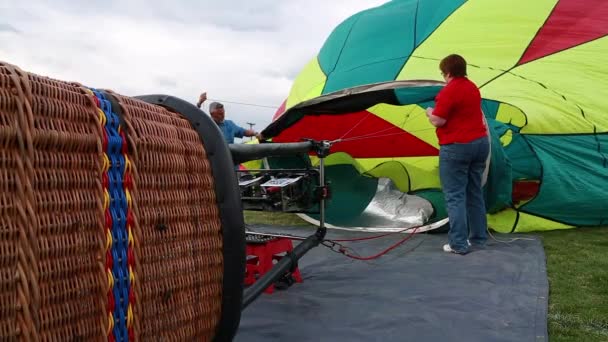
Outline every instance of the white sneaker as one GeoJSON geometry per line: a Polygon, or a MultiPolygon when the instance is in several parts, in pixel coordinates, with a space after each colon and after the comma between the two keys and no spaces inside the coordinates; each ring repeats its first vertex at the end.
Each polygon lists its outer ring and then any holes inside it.
{"type": "Polygon", "coordinates": [[[445,252],[458,254],[463,255],[467,253],[460,253],[455,251],[451,248],[449,244],[444,244],[443,247],[443,251],[445,252]]]}

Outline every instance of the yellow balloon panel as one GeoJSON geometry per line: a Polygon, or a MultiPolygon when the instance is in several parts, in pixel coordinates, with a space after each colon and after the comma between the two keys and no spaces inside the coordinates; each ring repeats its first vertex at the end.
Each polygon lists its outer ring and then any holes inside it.
{"type": "Polygon", "coordinates": [[[371,170],[365,173],[371,176],[377,178],[390,178],[398,189],[403,192],[408,192],[410,187],[409,179],[407,169],[401,164],[397,162],[393,161],[389,161],[380,164],[371,170]]]}
{"type": "Polygon", "coordinates": [[[512,141],[513,136],[511,135],[513,134],[512,130],[508,129],[500,138],[500,141],[503,147],[505,147],[509,145],[512,141]]]}
{"type": "Polygon", "coordinates": [[[517,217],[517,212],[512,209],[506,209],[494,214],[488,214],[487,217],[488,227],[495,231],[502,233],[510,233],[516,221],[517,217]]]}
{"type": "Polygon", "coordinates": [[[548,230],[567,229],[574,228],[573,226],[567,225],[557,222],[526,213],[520,212],[520,214],[515,232],[526,232],[548,230]]]}
{"type": "Polygon", "coordinates": [[[488,222],[488,226],[495,231],[503,233],[510,233],[512,230],[514,225],[516,224],[515,232],[527,232],[548,230],[565,229],[573,228],[575,227],[557,222],[522,212],[518,212],[512,209],[506,209],[498,213],[487,215],[488,222]]]}
{"type": "Polygon", "coordinates": [[[303,101],[320,96],[327,78],[323,72],[318,62],[318,59],[315,57],[308,63],[296,78],[294,82],[286,102],[286,110],[303,101]]]}
{"type": "Polygon", "coordinates": [[[502,85],[502,77],[491,83],[494,87],[494,93],[503,90],[507,87],[520,86],[513,88],[509,88],[509,94],[520,95],[524,92],[530,92],[530,96],[537,99],[543,106],[550,106],[551,110],[538,114],[520,106],[528,116],[529,130],[541,133],[545,132],[544,128],[547,124],[555,125],[559,132],[568,133],[573,129],[570,125],[578,123],[575,133],[594,133],[592,125],[596,126],[598,132],[608,132],[608,97],[598,94],[608,94],[608,36],[550,55],[515,68],[512,72],[531,81],[520,80],[516,82],[510,81],[502,85]],[[571,117],[577,118],[576,122],[569,119],[571,117]],[[544,124],[536,122],[544,120],[544,124]],[[544,129],[534,129],[536,127],[544,129]]]}
{"type": "Polygon", "coordinates": [[[427,79],[431,78],[442,80],[439,69],[439,61],[447,55],[455,53],[462,55],[467,61],[469,65],[468,70],[469,77],[479,86],[495,77],[515,65],[554,7],[556,0],[546,1],[515,0],[506,1],[469,0],[451,15],[413,52],[411,57],[398,75],[397,79],[427,79]]]}
{"type": "MultiPolygon", "coordinates": [[[[353,158],[349,155],[343,152],[339,152],[330,155],[326,159],[326,166],[350,164],[360,173],[378,178],[382,177],[391,179],[399,189],[404,192],[415,191],[423,189],[441,189],[438,168],[439,161],[437,156],[419,157],[387,158],[353,158]]],[[[314,165],[318,165],[318,158],[311,156],[311,161],[314,165]]]]}
{"type": "Polygon", "coordinates": [[[496,120],[507,124],[511,124],[517,127],[522,128],[526,125],[527,119],[524,113],[519,109],[508,104],[500,103],[496,116],[496,120]]]}
{"type": "MultiPolygon", "coordinates": [[[[438,167],[438,156],[431,156],[427,157],[414,157],[392,158],[359,158],[354,160],[358,164],[361,173],[369,173],[381,164],[388,163],[396,164],[389,169],[383,170],[395,170],[400,171],[398,174],[382,173],[381,177],[391,178],[398,186],[400,190],[405,192],[410,191],[414,191],[422,189],[440,189],[440,185],[438,167]],[[398,184],[408,184],[403,181],[399,181],[397,178],[403,175],[409,175],[409,188],[402,188],[398,184]],[[407,172],[402,174],[401,170],[405,170],[407,172]]],[[[379,171],[375,170],[374,176],[378,176],[379,171]]]]}
{"type": "MultiPolygon", "coordinates": [[[[505,74],[482,88],[482,97],[492,99],[512,105],[524,112],[527,122],[520,132],[524,134],[552,134],[575,133],[593,133],[593,126],[581,113],[575,102],[566,100],[552,89],[548,89],[537,82],[519,77],[511,74],[505,74]]],[[[516,111],[511,111],[510,114],[515,114],[516,122],[521,123],[522,119],[517,119],[516,111]]],[[[506,121],[502,113],[496,118],[500,121],[506,121]]]]}
{"type": "Polygon", "coordinates": [[[435,131],[435,127],[432,126],[426,116],[425,109],[417,105],[411,105],[401,106],[385,104],[381,103],[368,109],[368,111],[411,134],[431,145],[437,148],[439,148],[438,140],[435,131]]]}

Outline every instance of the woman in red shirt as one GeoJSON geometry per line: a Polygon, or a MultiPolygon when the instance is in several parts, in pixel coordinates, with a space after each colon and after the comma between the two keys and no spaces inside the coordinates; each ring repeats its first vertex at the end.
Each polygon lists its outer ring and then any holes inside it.
{"type": "Polygon", "coordinates": [[[440,147],[439,160],[440,179],[444,194],[450,225],[448,236],[448,243],[443,246],[443,251],[461,254],[467,254],[471,245],[483,246],[487,239],[487,228],[486,211],[482,187],[482,179],[489,153],[489,142],[487,129],[481,108],[481,98],[479,90],[475,84],[466,77],[466,62],[462,56],[453,54],[446,57],[440,62],[440,70],[447,84],[438,94],[435,100],[436,108],[427,108],[427,116],[436,129],[440,147]]]}

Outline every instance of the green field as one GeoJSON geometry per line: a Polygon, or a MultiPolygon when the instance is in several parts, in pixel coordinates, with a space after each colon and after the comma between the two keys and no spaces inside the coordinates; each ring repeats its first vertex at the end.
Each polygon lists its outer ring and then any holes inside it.
{"type": "MultiPolygon", "coordinates": [[[[582,341],[586,342],[603,341],[608,341],[608,227],[602,228],[582,228],[578,229],[553,231],[533,234],[542,237],[547,258],[547,268],[550,287],[549,310],[548,322],[549,326],[549,336],[551,341],[582,341]]],[[[294,215],[281,213],[273,214],[254,212],[245,212],[245,221],[250,224],[297,225],[307,225],[307,223],[294,215]]]]}

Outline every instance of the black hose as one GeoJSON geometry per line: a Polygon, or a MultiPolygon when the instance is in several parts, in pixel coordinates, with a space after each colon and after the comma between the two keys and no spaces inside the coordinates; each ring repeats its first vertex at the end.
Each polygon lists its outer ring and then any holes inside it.
{"type": "Polygon", "coordinates": [[[300,153],[307,153],[314,148],[314,143],[309,141],[305,142],[287,143],[273,143],[251,144],[230,144],[229,148],[232,155],[233,163],[237,165],[248,161],[260,159],[267,157],[282,156],[288,156],[300,153]]]}

